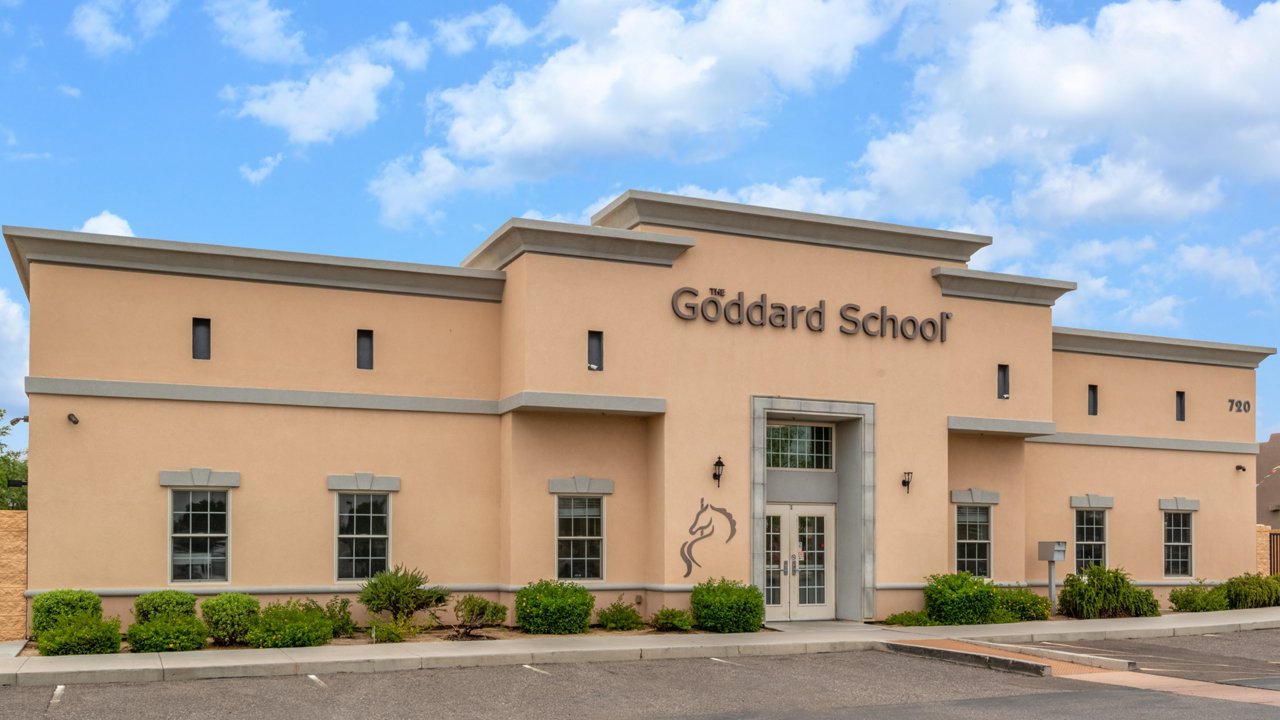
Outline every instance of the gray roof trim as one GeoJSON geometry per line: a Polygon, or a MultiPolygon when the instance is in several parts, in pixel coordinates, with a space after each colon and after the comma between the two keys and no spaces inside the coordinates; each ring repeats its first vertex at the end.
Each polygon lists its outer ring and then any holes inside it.
{"type": "Polygon", "coordinates": [[[978,250],[991,244],[991,238],[986,236],[770,208],[637,190],[627,191],[591,217],[592,226],[630,229],[642,224],[724,233],[777,240],[961,262],[967,262],[978,250]]]}
{"type": "Polygon", "coordinates": [[[932,275],[941,287],[943,296],[956,297],[1051,307],[1063,295],[1078,288],[1076,283],[1072,282],[941,266],[933,268],[932,275]]]}
{"type": "Polygon", "coordinates": [[[1258,451],[1258,443],[1249,443],[1169,438],[1073,433],[1056,433],[1052,435],[1029,438],[1026,442],[1144,449],[1245,454],[1256,455],[1258,451]]]}
{"type": "Polygon", "coordinates": [[[995,435],[1025,438],[1050,435],[1056,433],[1056,424],[1051,421],[1038,421],[958,416],[948,416],[948,431],[958,433],[995,435]]]}
{"type": "Polygon", "coordinates": [[[495,271],[224,246],[32,228],[3,226],[3,233],[25,292],[29,295],[29,264],[35,262],[263,282],[493,302],[500,302],[506,274],[495,271]]]}
{"type": "Polygon", "coordinates": [[[125,381],[27,377],[25,390],[29,394],[40,394],[95,397],[250,404],[414,412],[498,415],[498,402],[491,400],[315,391],[280,389],[212,386],[125,381]]]}
{"type": "Polygon", "coordinates": [[[1073,509],[1113,509],[1115,504],[1114,497],[1089,493],[1083,496],[1070,496],[1070,507],[1073,509]]]}
{"type": "Polygon", "coordinates": [[[671,267],[679,256],[696,244],[687,238],[661,234],[595,227],[514,217],[487,239],[462,262],[463,267],[501,270],[525,253],[533,253],[671,267]]]}
{"type": "Polygon", "coordinates": [[[666,400],[660,398],[594,395],[569,393],[541,392],[520,392],[503,399],[498,404],[498,413],[503,414],[511,412],[570,412],[646,416],[658,415],[666,413],[666,400]]]}
{"type": "Polygon", "coordinates": [[[1158,508],[1162,511],[1200,511],[1200,501],[1197,499],[1190,499],[1180,496],[1171,498],[1159,498],[1158,503],[1158,508]]]}
{"type": "Polygon", "coordinates": [[[1057,352],[1069,352],[1220,366],[1255,369],[1269,356],[1278,352],[1274,347],[1254,346],[1082,329],[1054,326],[1053,331],[1053,350],[1057,352]]]}

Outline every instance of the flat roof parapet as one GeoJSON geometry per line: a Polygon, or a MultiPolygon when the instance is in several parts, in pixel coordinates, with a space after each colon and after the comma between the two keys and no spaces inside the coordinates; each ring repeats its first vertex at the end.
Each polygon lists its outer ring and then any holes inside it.
{"type": "Polygon", "coordinates": [[[989,236],[852,219],[813,213],[784,210],[638,190],[628,190],[591,217],[592,226],[631,229],[641,225],[653,225],[692,230],[699,230],[801,243],[961,262],[968,262],[974,253],[993,242],[989,236]]]}
{"type": "Polygon", "coordinates": [[[1069,352],[1220,366],[1256,369],[1264,359],[1278,352],[1275,348],[1103,331],[1053,326],[1053,351],[1058,352],[1069,352]]]}
{"type": "Polygon", "coordinates": [[[1051,306],[1064,294],[1076,289],[1076,283],[1071,282],[949,267],[935,267],[931,274],[941,287],[942,295],[947,296],[1046,306],[1051,306]]]}
{"type": "Polygon", "coordinates": [[[696,244],[690,239],[667,235],[513,217],[495,232],[462,262],[463,267],[496,270],[501,270],[525,253],[533,253],[622,262],[656,265],[670,267],[679,256],[696,244]]]}

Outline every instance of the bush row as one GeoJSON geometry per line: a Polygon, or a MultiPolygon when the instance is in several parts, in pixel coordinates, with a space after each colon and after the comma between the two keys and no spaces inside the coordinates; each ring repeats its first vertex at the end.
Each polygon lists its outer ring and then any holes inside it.
{"type": "Polygon", "coordinates": [[[1183,612],[1195,612],[1280,606],[1280,576],[1270,576],[1258,573],[1247,573],[1229,579],[1216,587],[1209,586],[1201,579],[1198,583],[1170,591],[1170,602],[1174,609],[1183,612]]]}

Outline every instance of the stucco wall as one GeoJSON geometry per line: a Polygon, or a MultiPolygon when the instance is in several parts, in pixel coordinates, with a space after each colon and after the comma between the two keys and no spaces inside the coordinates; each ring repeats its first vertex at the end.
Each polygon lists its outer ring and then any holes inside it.
{"type": "Polygon", "coordinates": [[[26,603],[23,596],[26,585],[27,559],[27,511],[0,511],[0,641],[20,639],[26,635],[26,603]]]}
{"type": "Polygon", "coordinates": [[[1256,525],[1256,551],[1257,573],[1270,574],[1271,561],[1270,554],[1270,543],[1269,541],[1272,530],[1268,525],[1256,525]]]}

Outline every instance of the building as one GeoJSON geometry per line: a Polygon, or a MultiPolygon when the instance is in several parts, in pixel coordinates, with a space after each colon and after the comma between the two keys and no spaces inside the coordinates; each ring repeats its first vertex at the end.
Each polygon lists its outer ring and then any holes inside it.
{"type": "Polygon", "coordinates": [[[1142,584],[1159,588],[1234,575],[1254,565],[1255,367],[1275,349],[1054,327],[1050,309],[1073,283],[970,270],[966,264],[988,237],[630,191],[596,214],[590,226],[511,219],[455,268],[10,227],[3,232],[31,304],[29,596],[57,586],[93,588],[119,613],[138,592],[174,586],[203,595],[237,589],[262,595],[348,593],[376,569],[403,562],[454,588],[504,599],[531,580],[556,576],[581,582],[606,600],[639,598],[643,612],[684,604],[694,582],[726,575],[763,588],[770,618],[874,619],[919,606],[925,576],[961,568],[1006,584],[1045,585],[1038,541],[1068,540],[1067,572],[1094,561],[1124,567],[1142,584]]]}
{"type": "Polygon", "coordinates": [[[1256,471],[1257,499],[1257,524],[1280,529],[1280,433],[1273,433],[1266,443],[1260,443],[1256,471]]]}

